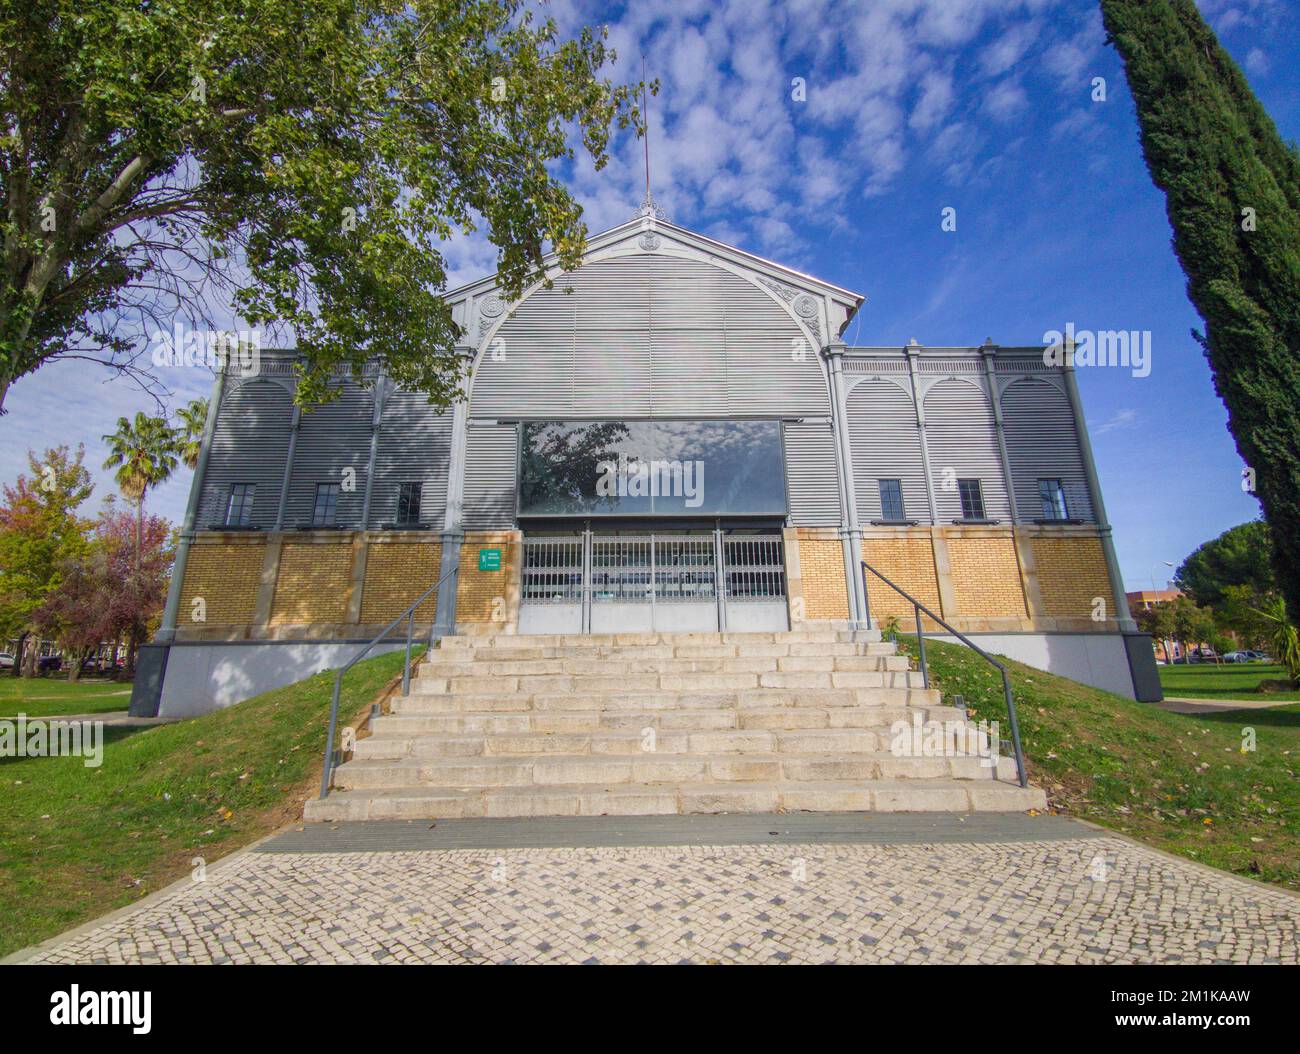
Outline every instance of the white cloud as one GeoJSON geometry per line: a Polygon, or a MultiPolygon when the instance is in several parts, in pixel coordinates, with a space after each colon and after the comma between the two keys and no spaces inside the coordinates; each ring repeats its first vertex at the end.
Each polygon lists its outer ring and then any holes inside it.
{"type": "Polygon", "coordinates": [[[1245,61],[1245,67],[1248,72],[1256,76],[1263,76],[1267,74],[1270,68],[1270,63],[1265,53],[1259,48],[1252,48],[1247,54],[1245,61]]]}
{"type": "Polygon", "coordinates": [[[1012,120],[1028,107],[1029,101],[1024,89],[1018,82],[1008,79],[997,84],[986,95],[983,105],[983,110],[996,121],[1003,122],[1012,120]]]}
{"type": "Polygon", "coordinates": [[[1092,429],[1093,433],[1098,435],[1130,427],[1137,422],[1139,416],[1136,410],[1128,408],[1121,408],[1106,420],[1092,429]]]}
{"type": "Polygon", "coordinates": [[[952,78],[950,74],[938,71],[930,71],[921,77],[918,97],[909,119],[909,124],[914,130],[924,132],[938,124],[949,112],[953,104],[954,94],[952,78]]]}

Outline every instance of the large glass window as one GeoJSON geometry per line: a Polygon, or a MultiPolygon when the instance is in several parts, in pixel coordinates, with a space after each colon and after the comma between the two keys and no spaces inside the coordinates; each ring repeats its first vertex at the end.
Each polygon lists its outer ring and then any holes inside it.
{"type": "Polygon", "coordinates": [[[744,515],[785,516],[786,509],[784,462],[779,421],[716,421],[530,422],[523,424],[519,504],[520,516],[699,516],[744,515]]]}

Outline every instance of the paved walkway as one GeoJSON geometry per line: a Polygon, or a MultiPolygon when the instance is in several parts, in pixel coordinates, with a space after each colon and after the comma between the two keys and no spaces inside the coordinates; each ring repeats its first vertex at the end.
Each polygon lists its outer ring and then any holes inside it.
{"type": "Polygon", "coordinates": [[[1262,699],[1258,698],[1246,700],[1218,699],[1210,699],[1198,697],[1187,697],[1167,696],[1155,706],[1175,713],[1188,714],[1213,713],[1237,710],[1266,709],[1290,705],[1294,705],[1295,700],[1262,699]]]}
{"type": "MultiPolygon", "coordinates": [[[[90,723],[100,722],[106,727],[149,727],[162,724],[174,723],[184,719],[172,717],[132,717],[127,710],[81,714],[22,715],[28,724],[39,722],[90,723]]],[[[0,718],[0,720],[17,722],[19,714],[0,718]]]]}
{"type": "MultiPolygon", "coordinates": [[[[213,866],[204,882],[178,884],[135,907],[14,958],[60,963],[261,962],[574,963],[781,962],[994,963],[1222,962],[1295,963],[1300,959],[1300,898],[1179,860],[1055,817],[1003,817],[1029,834],[967,828],[969,840],[955,840],[962,817],[912,818],[933,828],[930,842],[908,842],[905,826],[892,838],[875,815],[855,818],[881,841],[846,842],[819,817],[753,817],[733,844],[698,844],[740,818],[725,816],[654,845],[604,844],[630,821],[599,817],[557,832],[552,846],[405,849],[341,851],[328,845],[330,825],[304,828],[213,866]],[[761,845],[763,824],[773,842],[761,845]]],[[[409,825],[407,840],[441,829],[460,842],[499,838],[505,828],[455,828],[483,821],[445,821],[435,826],[409,825]]],[[[340,846],[396,836],[352,831],[338,838],[340,846]]],[[[552,821],[532,821],[540,839],[552,821]]]]}

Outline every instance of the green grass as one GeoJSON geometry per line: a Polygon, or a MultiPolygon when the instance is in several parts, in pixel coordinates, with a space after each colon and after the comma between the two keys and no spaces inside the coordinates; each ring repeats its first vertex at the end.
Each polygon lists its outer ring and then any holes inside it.
{"type": "Polygon", "coordinates": [[[130,703],[132,687],[130,683],[87,679],[72,684],[62,676],[46,676],[34,678],[14,678],[6,671],[0,675],[0,718],[11,718],[22,712],[32,716],[51,716],[67,714],[87,714],[126,710],[130,703]]]}
{"type": "Polygon", "coordinates": [[[1300,701],[1300,691],[1259,693],[1256,688],[1262,680],[1287,680],[1287,673],[1282,665],[1254,663],[1214,665],[1201,664],[1162,666],[1157,667],[1164,692],[1169,696],[1223,700],[1258,699],[1276,701],[1300,701]]]}
{"type": "MultiPolygon", "coordinates": [[[[191,871],[193,857],[209,863],[301,816],[303,802],[318,786],[333,676],[328,671],[221,711],[183,722],[140,729],[106,729],[102,767],[86,768],[81,757],[0,759],[0,956],[133,902],[191,871]]],[[[346,722],[362,712],[402,668],[401,652],[362,661],[345,678],[339,721],[346,722]]]]}
{"type": "MultiPolygon", "coordinates": [[[[1197,716],[1171,713],[1006,660],[1012,679],[1030,778],[1048,792],[1050,808],[1095,822],[1162,849],[1242,875],[1300,890],[1300,705],[1197,716]],[[1243,729],[1254,728],[1256,750],[1243,753],[1243,729]]],[[[998,671],[966,648],[927,640],[927,656],[935,683],[946,695],[964,694],[974,719],[999,720],[1002,738],[1010,740],[998,671]]],[[[899,644],[915,656],[915,640],[902,637],[899,644]]]]}

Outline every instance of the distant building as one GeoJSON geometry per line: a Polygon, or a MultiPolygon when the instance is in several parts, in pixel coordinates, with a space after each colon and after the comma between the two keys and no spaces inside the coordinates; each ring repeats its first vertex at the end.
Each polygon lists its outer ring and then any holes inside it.
{"type": "Polygon", "coordinates": [[[1184,595],[1179,589],[1165,589],[1161,590],[1141,590],[1125,593],[1131,611],[1150,610],[1155,607],[1172,602],[1184,595]]]}

